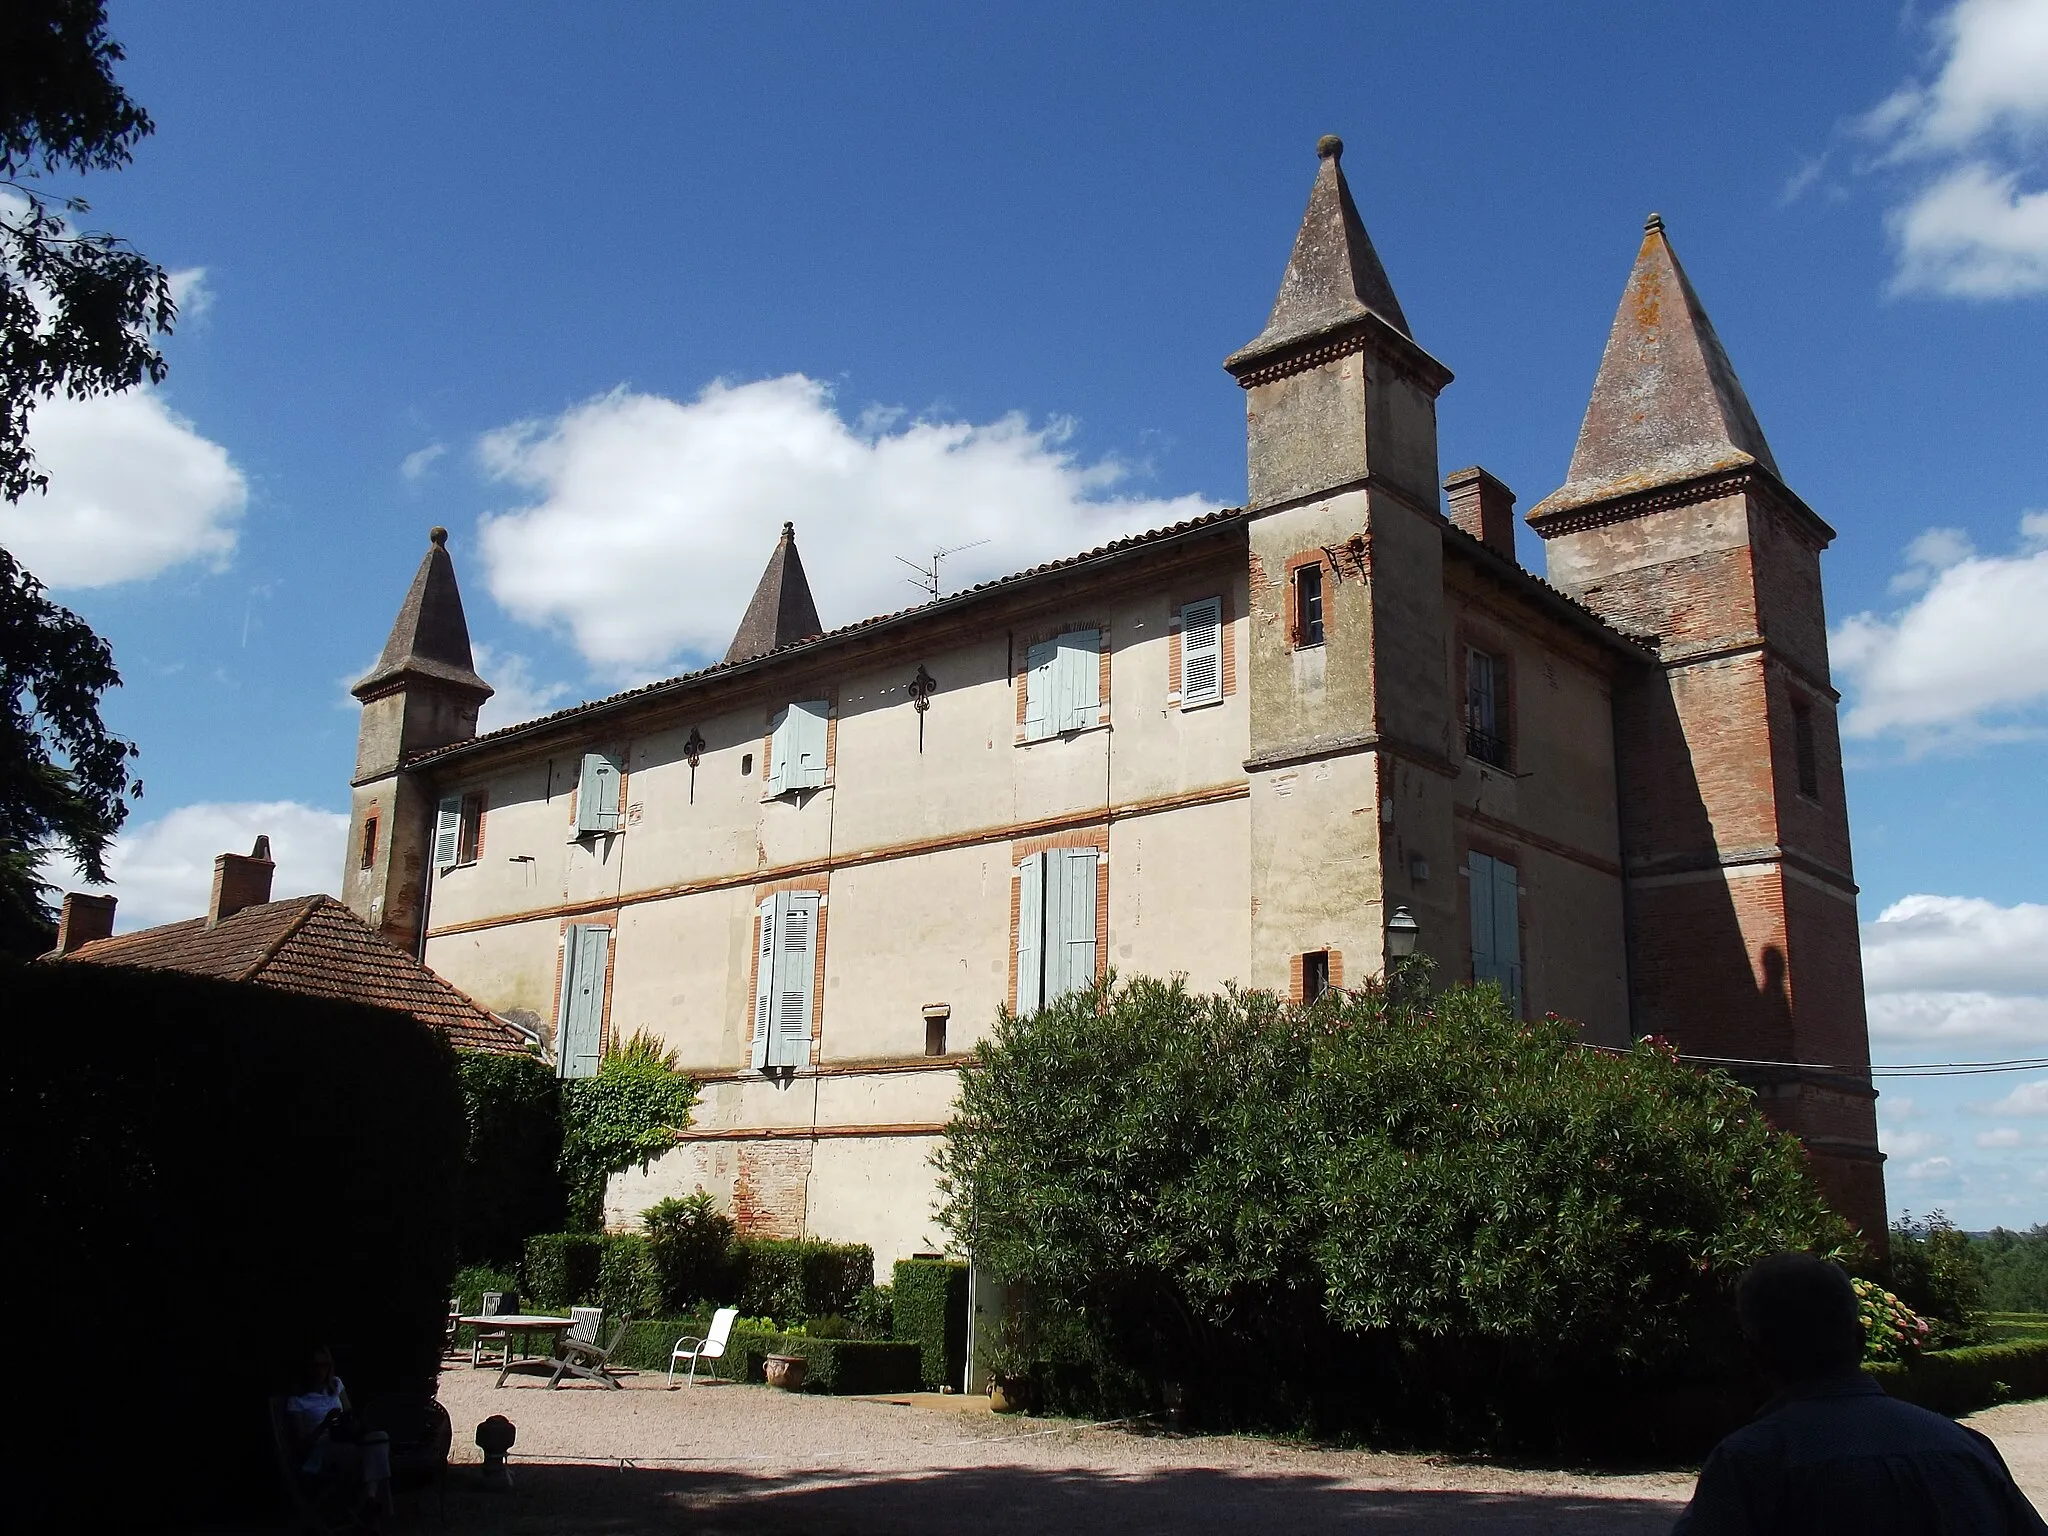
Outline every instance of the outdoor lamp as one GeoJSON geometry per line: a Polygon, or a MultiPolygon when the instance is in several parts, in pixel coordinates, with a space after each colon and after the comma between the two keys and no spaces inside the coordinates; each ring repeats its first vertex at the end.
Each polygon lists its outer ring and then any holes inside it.
{"type": "Polygon", "coordinates": [[[1414,954],[1419,935],[1419,925],[1407,906],[1402,905],[1395,908],[1386,923],[1387,954],[1391,961],[1405,960],[1414,954]]]}

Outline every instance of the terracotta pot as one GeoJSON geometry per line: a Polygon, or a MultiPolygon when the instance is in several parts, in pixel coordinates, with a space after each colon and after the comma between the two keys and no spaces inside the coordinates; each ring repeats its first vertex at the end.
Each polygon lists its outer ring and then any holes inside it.
{"type": "Polygon", "coordinates": [[[1029,1377],[1015,1376],[992,1376],[990,1382],[990,1396],[992,1410],[997,1413],[1012,1413],[1025,1411],[1029,1405],[1030,1383],[1029,1377]]]}
{"type": "Polygon", "coordinates": [[[786,1391],[795,1392],[802,1389],[807,1374],[808,1360],[800,1355],[770,1354],[764,1359],[764,1376],[769,1385],[786,1391]]]}

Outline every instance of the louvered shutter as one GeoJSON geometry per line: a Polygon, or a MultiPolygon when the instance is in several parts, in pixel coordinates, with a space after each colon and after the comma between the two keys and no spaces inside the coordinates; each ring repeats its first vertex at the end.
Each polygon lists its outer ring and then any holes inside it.
{"type": "Polygon", "coordinates": [[[1493,861],[1492,921],[1494,961],[1494,973],[1504,997],[1516,1012],[1520,1012],[1521,972],[1519,937],[1519,905],[1518,872],[1515,866],[1497,859],[1493,861]]]}
{"type": "Polygon", "coordinates": [[[1026,696],[1024,735],[1026,740],[1042,739],[1054,732],[1052,709],[1058,646],[1051,641],[1030,646],[1028,651],[1025,682],[1026,696]]]}
{"type": "Polygon", "coordinates": [[[1028,856],[1019,863],[1019,893],[1017,947],[1017,993],[1016,1010],[1021,1016],[1033,1013],[1042,1006],[1045,996],[1046,881],[1047,855],[1041,853],[1028,856]]]}
{"type": "Polygon", "coordinates": [[[577,806],[577,832],[581,834],[616,831],[619,823],[621,765],[617,758],[605,752],[590,752],[583,756],[580,769],[577,806]]]}
{"type": "Polygon", "coordinates": [[[1182,710],[1218,701],[1222,696],[1222,638],[1220,597],[1186,605],[1182,611],[1182,710]]]}
{"type": "Polygon", "coordinates": [[[789,1067],[808,1064],[814,994],[819,894],[815,892],[788,892],[777,898],[780,905],[775,944],[774,1041],[771,1051],[775,1064],[789,1067]]]}
{"type": "Polygon", "coordinates": [[[783,728],[787,738],[783,788],[788,789],[807,789],[821,787],[826,783],[829,701],[819,700],[793,704],[788,710],[783,728]]]}
{"type": "Polygon", "coordinates": [[[436,868],[446,868],[458,863],[462,815],[462,801],[460,796],[443,797],[438,803],[433,851],[433,862],[436,868]]]}
{"type": "Polygon", "coordinates": [[[1096,976],[1097,851],[1093,849],[1061,849],[1047,856],[1047,907],[1052,916],[1047,923],[1046,1002],[1090,985],[1096,976]]]}
{"type": "Polygon", "coordinates": [[[610,930],[600,925],[571,925],[565,934],[562,994],[558,1032],[558,1058],[561,1075],[569,1079],[595,1076],[601,1057],[602,1014],[610,930]]]}
{"type": "Polygon", "coordinates": [[[1061,733],[1093,727],[1099,720],[1100,698],[1100,643],[1099,630],[1074,631],[1058,637],[1054,687],[1055,713],[1050,728],[1053,733],[1061,733]]]}
{"type": "Polygon", "coordinates": [[[1494,859],[1474,850],[1468,856],[1468,903],[1470,916],[1472,977],[1475,983],[1495,978],[1495,963],[1493,877],[1494,859]]]}
{"type": "Polygon", "coordinates": [[[760,1069],[770,1065],[771,1029],[773,1006],[778,898],[770,897],[760,902],[758,908],[757,957],[750,1061],[753,1068],[760,1069]]]}

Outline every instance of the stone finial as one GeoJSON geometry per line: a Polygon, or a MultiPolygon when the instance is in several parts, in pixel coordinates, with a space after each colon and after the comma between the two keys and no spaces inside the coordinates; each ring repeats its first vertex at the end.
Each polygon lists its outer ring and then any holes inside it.
{"type": "Polygon", "coordinates": [[[793,523],[787,521],[723,661],[728,664],[748,660],[823,632],[795,540],[793,523]]]}
{"type": "Polygon", "coordinates": [[[351,691],[359,698],[388,690],[389,685],[408,676],[468,691],[481,702],[494,692],[476,673],[466,619],[452,560],[446,548],[447,530],[437,525],[429,531],[430,547],[421,563],[376,665],[351,691]]]}
{"type": "Polygon", "coordinates": [[[445,527],[437,525],[429,529],[429,536],[430,544],[437,548],[445,548],[448,538],[448,531],[445,527]]]}
{"type": "Polygon", "coordinates": [[[1319,138],[1317,145],[1317,154],[1320,159],[1331,160],[1339,160],[1344,152],[1344,143],[1341,137],[1333,134],[1327,134],[1319,138]]]}

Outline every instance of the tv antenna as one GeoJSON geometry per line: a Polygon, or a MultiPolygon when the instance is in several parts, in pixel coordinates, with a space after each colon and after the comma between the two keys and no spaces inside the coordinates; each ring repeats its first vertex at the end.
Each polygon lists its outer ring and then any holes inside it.
{"type": "Polygon", "coordinates": [[[915,576],[905,579],[926,593],[929,600],[936,601],[941,593],[940,563],[947,556],[983,545],[991,541],[987,538],[958,546],[934,548],[928,564],[921,564],[904,557],[895,557],[913,571],[915,576]]]}

